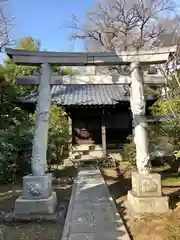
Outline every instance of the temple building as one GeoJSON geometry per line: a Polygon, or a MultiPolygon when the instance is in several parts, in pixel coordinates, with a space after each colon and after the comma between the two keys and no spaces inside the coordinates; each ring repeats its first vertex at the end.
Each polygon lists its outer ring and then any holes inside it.
{"type": "MultiPolygon", "coordinates": [[[[133,124],[130,105],[130,89],[129,74],[119,75],[114,74],[113,77],[106,75],[96,75],[97,70],[92,66],[90,67],[86,67],[85,73],[81,76],[65,77],[62,85],[52,85],[51,92],[52,102],[65,109],[68,116],[70,140],[69,147],[70,156],[75,157],[95,158],[105,156],[112,151],[121,149],[126,141],[128,136],[132,134],[133,128],[133,124]]],[[[149,109],[157,100],[157,96],[150,94],[147,88],[155,89],[159,88],[164,89],[165,81],[155,70],[146,75],[144,84],[145,92],[147,121],[154,122],[149,109]]],[[[35,111],[38,93],[34,93],[24,98],[21,102],[27,108],[31,111],[35,111]]],[[[161,94],[165,94],[163,90],[161,94]]]]}
{"type": "MultiPolygon", "coordinates": [[[[83,155],[86,152],[88,158],[90,153],[90,157],[100,157],[105,156],[113,149],[120,149],[127,140],[127,138],[132,132],[132,119],[129,98],[130,93],[129,90],[129,84],[65,84],[61,85],[55,85],[51,87],[52,102],[64,108],[68,115],[69,123],[69,131],[72,138],[70,142],[70,148],[71,155],[78,157],[83,155]]],[[[34,112],[37,99],[37,94],[36,94],[25,97],[22,102],[30,109],[34,112]]],[[[157,100],[156,96],[146,94],[146,115],[150,116],[149,107],[157,100]]]]}

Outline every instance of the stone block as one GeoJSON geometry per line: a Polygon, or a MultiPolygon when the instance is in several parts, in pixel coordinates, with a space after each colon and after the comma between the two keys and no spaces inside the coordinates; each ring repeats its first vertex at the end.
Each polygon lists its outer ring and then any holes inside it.
{"type": "Polygon", "coordinates": [[[162,196],[161,183],[161,178],[160,174],[154,173],[152,173],[145,175],[134,172],[132,174],[132,189],[133,195],[134,195],[138,197],[153,196],[162,196]]]}
{"type": "Polygon", "coordinates": [[[39,176],[28,175],[24,177],[23,178],[23,185],[22,198],[25,199],[46,199],[51,196],[52,192],[52,174],[45,174],[47,175],[39,176]]]}
{"type": "Polygon", "coordinates": [[[14,209],[14,215],[29,215],[29,218],[31,214],[53,214],[55,211],[57,204],[57,200],[56,193],[52,191],[52,195],[45,199],[25,199],[21,197],[20,196],[17,200],[16,198],[14,209]]]}
{"type": "Polygon", "coordinates": [[[129,191],[128,193],[127,200],[127,204],[130,209],[128,210],[135,212],[133,213],[141,214],[145,214],[150,213],[159,214],[164,213],[169,211],[169,198],[166,196],[142,197],[137,197],[135,194],[134,196],[132,191],[129,191]]]}
{"type": "Polygon", "coordinates": [[[67,240],[94,240],[94,233],[90,234],[84,233],[85,234],[81,234],[77,233],[79,234],[71,234],[67,240]]]}

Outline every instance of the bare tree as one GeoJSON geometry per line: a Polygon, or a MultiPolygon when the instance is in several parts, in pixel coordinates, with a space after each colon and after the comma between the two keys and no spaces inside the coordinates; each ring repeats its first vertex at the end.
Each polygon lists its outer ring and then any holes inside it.
{"type": "Polygon", "coordinates": [[[76,31],[72,36],[73,39],[80,39],[85,40],[88,50],[113,51],[120,51],[145,49],[149,49],[156,45],[160,44],[160,36],[166,33],[167,23],[166,19],[171,15],[171,21],[174,17],[172,14],[175,10],[175,3],[171,0],[104,0],[104,3],[97,3],[93,9],[87,13],[87,18],[86,23],[79,22],[76,16],[72,16],[72,22],[68,27],[73,29],[76,31]]]}
{"type": "Polygon", "coordinates": [[[8,1],[6,0],[0,0],[0,51],[2,51],[2,48],[6,46],[9,42],[10,41],[9,38],[9,34],[12,26],[11,24],[11,20],[6,16],[5,11],[5,7],[8,1]]]}

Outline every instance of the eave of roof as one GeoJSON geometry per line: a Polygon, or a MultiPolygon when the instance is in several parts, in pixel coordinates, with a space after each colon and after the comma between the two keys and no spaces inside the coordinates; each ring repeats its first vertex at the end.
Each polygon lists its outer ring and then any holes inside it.
{"type": "MultiPolygon", "coordinates": [[[[73,84],[67,85],[69,84],[65,85],[56,85],[52,86],[51,92],[52,98],[52,102],[54,102],[62,106],[78,106],[103,105],[115,105],[119,103],[120,102],[129,102],[129,87],[128,85],[116,84],[73,84]]],[[[21,102],[28,103],[35,103],[37,100],[37,93],[28,96],[20,100],[21,102]]],[[[146,100],[153,100],[156,98],[153,96],[148,95],[147,97],[146,95],[146,100]]]]}

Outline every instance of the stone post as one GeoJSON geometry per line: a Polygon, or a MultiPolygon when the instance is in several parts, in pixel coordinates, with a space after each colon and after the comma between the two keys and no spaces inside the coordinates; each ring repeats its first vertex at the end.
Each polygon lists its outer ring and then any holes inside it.
{"type": "Polygon", "coordinates": [[[101,129],[102,141],[102,145],[103,157],[105,158],[107,155],[107,151],[106,147],[107,149],[106,142],[106,131],[105,118],[105,114],[103,109],[102,114],[102,124],[101,129]]]}
{"type": "Polygon", "coordinates": [[[72,117],[69,112],[68,119],[68,130],[69,134],[68,147],[69,155],[69,159],[72,159],[72,143],[73,139],[72,124],[72,117]]]}
{"type": "Polygon", "coordinates": [[[142,71],[138,62],[133,62],[131,65],[131,75],[132,81],[131,85],[130,100],[131,108],[133,116],[134,132],[134,140],[136,147],[136,162],[138,170],[138,174],[137,172],[132,173],[132,191],[129,191],[127,198],[128,207],[133,214],[133,216],[137,214],[154,213],[163,213],[169,211],[168,197],[162,196],[161,185],[161,178],[160,174],[150,173],[151,168],[149,151],[148,150],[148,142],[147,125],[145,117],[145,111],[146,101],[144,95],[144,89],[143,84],[144,84],[142,71]]]}
{"type": "Polygon", "coordinates": [[[55,211],[57,203],[56,193],[52,191],[52,175],[44,172],[47,168],[47,160],[46,158],[48,138],[48,129],[50,113],[51,101],[51,92],[50,88],[51,78],[51,66],[47,63],[43,63],[41,67],[41,75],[39,89],[39,95],[37,103],[36,114],[35,134],[33,143],[32,158],[32,164],[31,162],[32,170],[32,174],[23,177],[23,185],[22,196],[15,200],[15,205],[14,209],[15,217],[20,219],[25,217],[29,218],[32,215],[51,214],[55,211]]]}
{"type": "Polygon", "coordinates": [[[145,174],[150,172],[150,158],[148,150],[148,143],[147,126],[145,117],[145,113],[146,101],[144,95],[144,87],[143,74],[141,70],[139,62],[135,62],[131,64],[131,78],[132,78],[130,94],[130,101],[131,109],[133,117],[134,135],[134,141],[136,145],[136,162],[139,173],[145,173],[145,174]]]}
{"type": "Polygon", "coordinates": [[[35,176],[39,176],[44,175],[44,174],[47,169],[47,152],[48,134],[49,122],[51,103],[51,88],[50,84],[51,78],[51,66],[47,63],[43,63],[41,67],[41,73],[39,89],[39,96],[37,101],[36,114],[35,132],[33,144],[32,159],[31,163],[32,169],[32,174],[35,176]]]}

